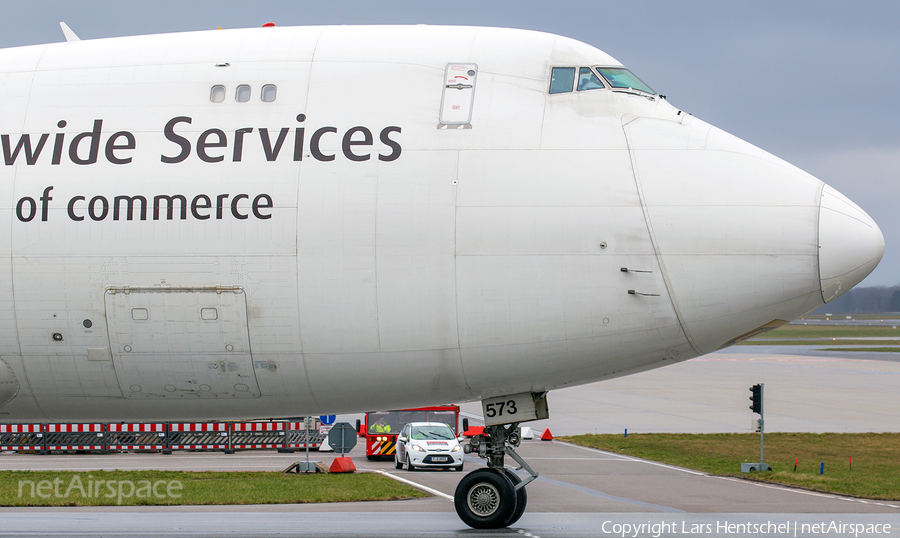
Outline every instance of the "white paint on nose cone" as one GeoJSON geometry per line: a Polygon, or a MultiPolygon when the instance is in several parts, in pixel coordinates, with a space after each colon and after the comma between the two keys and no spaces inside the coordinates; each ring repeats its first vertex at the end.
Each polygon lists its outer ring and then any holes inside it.
{"type": "Polygon", "coordinates": [[[839,192],[825,184],[822,195],[819,220],[819,271],[823,300],[827,303],[856,285],[872,272],[882,258],[884,250],[884,240],[881,230],[868,214],[839,192]]]}

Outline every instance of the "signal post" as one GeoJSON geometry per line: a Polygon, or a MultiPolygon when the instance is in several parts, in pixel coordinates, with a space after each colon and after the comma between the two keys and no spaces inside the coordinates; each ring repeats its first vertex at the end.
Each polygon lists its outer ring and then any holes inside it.
{"type": "Polygon", "coordinates": [[[760,433],[760,456],[759,463],[741,463],[741,472],[762,471],[771,471],[771,467],[764,463],[764,410],[763,405],[764,383],[754,385],[750,389],[752,394],[750,398],[751,402],[750,410],[754,413],[759,414],[759,418],[751,420],[751,427],[756,431],[760,433]]]}

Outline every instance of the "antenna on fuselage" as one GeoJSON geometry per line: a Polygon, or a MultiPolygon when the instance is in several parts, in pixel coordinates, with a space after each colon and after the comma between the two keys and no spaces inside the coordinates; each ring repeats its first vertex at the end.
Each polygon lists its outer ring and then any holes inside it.
{"type": "Polygon", "coordinates": [[[81,41],[80,39],[69,27],[65,22],[59,22],[60,26],[65,37],[67,42],[81,41]]]}

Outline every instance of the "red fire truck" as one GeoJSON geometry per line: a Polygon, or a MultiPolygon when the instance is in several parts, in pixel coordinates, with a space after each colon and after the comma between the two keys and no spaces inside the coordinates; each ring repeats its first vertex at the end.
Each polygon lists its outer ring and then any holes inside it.
{"type": "Polygon", "coordinates": [[[399,433],[407,423],[416,422],[437,422],[447,424],[459,436],[459,406],[451,405],[449,406],[436,406],[399,410],[372,412],[367,413],[364,426],[358,422],[357,426],[360,437],[366,437],[366,455],[368,460],[383,459],[393,459],[395,454],[397,437],[399,433]]]}

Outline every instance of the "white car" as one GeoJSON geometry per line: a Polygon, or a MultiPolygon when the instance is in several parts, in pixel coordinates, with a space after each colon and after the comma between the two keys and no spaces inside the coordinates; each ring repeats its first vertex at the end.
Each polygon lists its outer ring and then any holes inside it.
{"type": "Polygon", "coordinates": [[[450,427],[443,423],[429,422],[414,422],[406,425],[401,431],[397,440],[395,455],[395,467],[400,470],[405,463],[409,471],[426,468],[451,468],[457,471],[462,471],[464,463],[464,453],[456,436],[450,427]]]}

